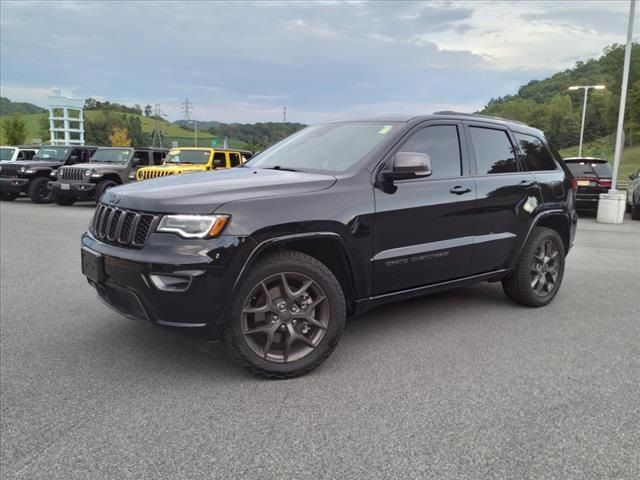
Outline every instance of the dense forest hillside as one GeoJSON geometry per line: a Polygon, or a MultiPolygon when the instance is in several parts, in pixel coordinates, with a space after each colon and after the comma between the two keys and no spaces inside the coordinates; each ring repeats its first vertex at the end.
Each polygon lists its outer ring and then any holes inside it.
{"type": "MultiPolygon", "coordinates": [[[[553,75],[546,79],[532,81],[521,87],[516,94],[490,100],[481,113],[521,121],[545,131],[553,143],[560,149],[578,144],[580,132],[582,109],[584,95],[583,90],[569,91],[569,86],[603,84],[607,89],[598,91],[590,90],[589,94],[585,130],[585,143],[614,135],[617,123],[624,54],[624,46],[613,45],[606,48],[600,58],[576,63],[575,67],[553,75]]],[[[627,146],[640,143],[640,44],[634,44],[631,57],[631,64],[625,122],[625,133],[627,146]]],[[[613,139],[604,139],[605,143],[613,139]]]]}
{"type": "Polygon", "coordinates": [[[44,112],[44,109],[33,104],[25,102],[13,102],[9,99],[5,97],[0,97],[0,115],[10,115],[16,113],[25,114],[40,113],[44,112]]]}

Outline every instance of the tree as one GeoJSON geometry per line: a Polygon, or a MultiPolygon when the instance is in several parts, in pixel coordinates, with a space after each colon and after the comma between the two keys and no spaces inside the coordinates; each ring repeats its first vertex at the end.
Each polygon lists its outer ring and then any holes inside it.
{"type": "Polygon", "coordinates": [[[144,114],[146,117],[150,117],[152,114],[152,106],[147,104],[144,109],[144,114]]]}
{"type": "Polygon", "coordinates": [[[131,147],[131,140],[128,135],[128,132],[126,128],[119,127],[115,126],[117,127],[113,127],[111,135],[109,137],[112,146],[117,147],[131,147]]]}
{"type": "Polygon", "coordinates": [[[11,117],[3,122],[4,134],[6,142],[11,145],[19,145],[24,143],[27,136],[27,131],[26,124],[19,113],[14,113],[11,117]]]}

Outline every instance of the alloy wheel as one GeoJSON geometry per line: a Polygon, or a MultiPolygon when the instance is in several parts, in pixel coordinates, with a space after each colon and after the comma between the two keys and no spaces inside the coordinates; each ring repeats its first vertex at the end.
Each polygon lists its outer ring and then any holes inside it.
{"type": "Polygon", "coordinates": [[[242,333],[247,344],[256,355],[268,361],[279,363],[288,363],[296,361],[310,354],[318,347],[325,335],[330,321],[330,305],[324,290],[317,282],[305,275],[294,272],[284,272],[269,276],[256,285],[246,299],[242,309],[242,333]]]}
{"type": "Polygon", "coordinates": [[[560,251],[558,246],[552,240],[547,239],[538,246],[534,254],[531,269],[531,287],[537,296],[544,297],[550,294],[556,285],[560,271],[560,251]]]}

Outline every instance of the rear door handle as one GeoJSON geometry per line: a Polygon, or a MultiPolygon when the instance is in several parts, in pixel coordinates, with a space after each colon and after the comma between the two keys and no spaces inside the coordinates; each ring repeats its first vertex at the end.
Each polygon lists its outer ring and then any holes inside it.
{"type": "Polygon", "coordinates": [[[471,192],[471,188],[465,188],[461,186],[456,186],[450,189],[450,193],[457,194],[455,195],[460,195],[465,194],[471,192]]]}
{"type": "Polygon", "coordinates": [[[520,182],[520,186],[527,187],[533,186],[534,184],[534,182],[533,181],[523,180],[520,182]]]}

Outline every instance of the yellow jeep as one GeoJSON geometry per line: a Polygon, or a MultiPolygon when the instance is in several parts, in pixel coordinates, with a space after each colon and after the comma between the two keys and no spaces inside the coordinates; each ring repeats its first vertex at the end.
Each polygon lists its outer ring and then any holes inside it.
{"type": "Polygon", "coordinates": [[[167,155],[162,165],[146,167],[138,169],[136,176],[137,181],[169,175],[195,172],[227,168],[238,166],[242,164],[252,156],[251,152],[243,150],[229,149],[222,149],[191,147],[172,148],[167,155]]]}

